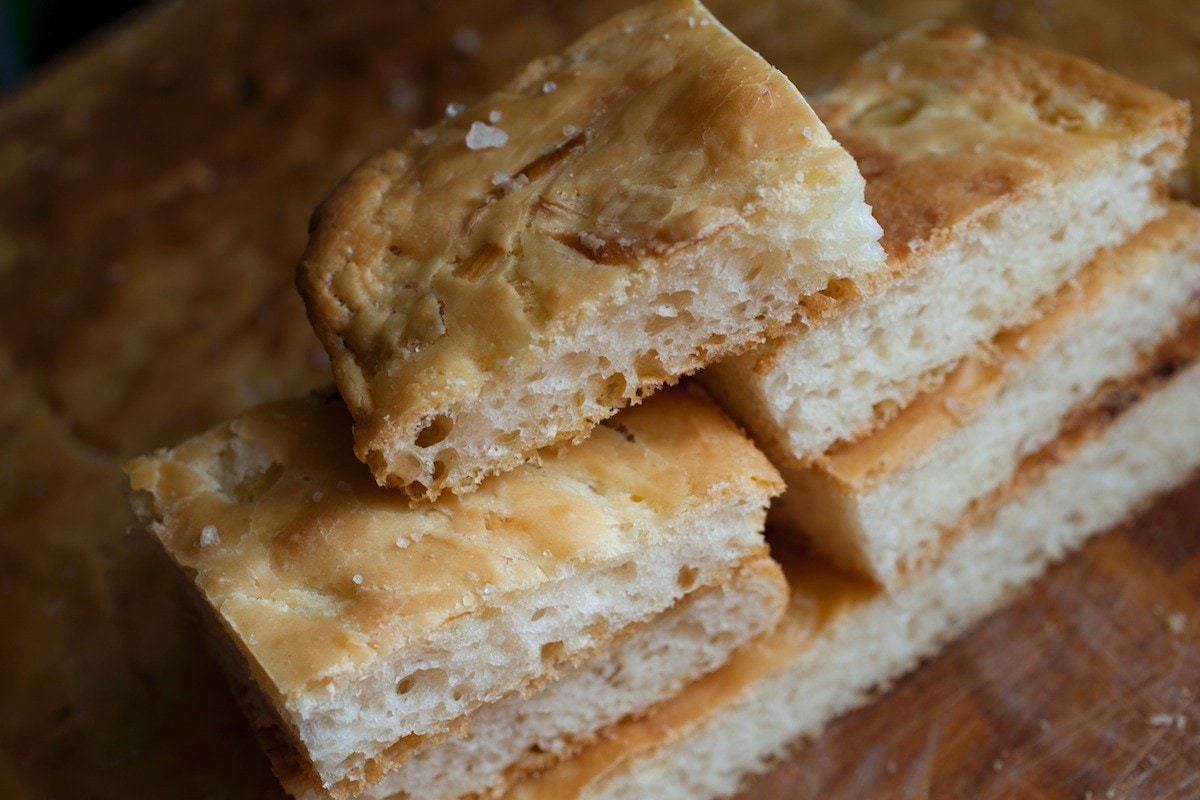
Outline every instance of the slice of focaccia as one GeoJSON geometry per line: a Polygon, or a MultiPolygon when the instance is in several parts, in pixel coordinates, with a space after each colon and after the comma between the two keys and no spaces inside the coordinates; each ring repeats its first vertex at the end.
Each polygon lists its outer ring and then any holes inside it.
{"type": "Polygon", "coordinates": [[[1054,291],[1105,247],[1118,244],[1164,213],[1165,182],[1180,162],[1188,127],[1187,105],[1103,70],[1089,62],[1006,38],[992,39],[964,27],[934,27],[916,29],[864,56],[836,88],[813,104],[836,138],[855,156],[867,181],[866,198],[883,227],[889,267],[872,286],[811,325],[801,325],[754,352],[728,360],[703,373],[709,387],[779,463],[800,467],[839,440],[852,440],[883,424],[922,390],[937,384],[951,365],[1002,330],[1028,321],[1037,299],[1054,291]]]}
{"type": "Polygon", "coordinates": [[[602,426],[586,442],[488,481],[470,496],[412,507],[404,494],[378,486],[350,450],[350,418],[340,399],[315,397],[265,405],[175,447],[131,462],[128,467],[137,513],[189,581],[235,676],[255,685],[274,723],[331,795],[350,796],[371,785],[429,738],[452,731],[466,715],[515,691],[530,691],[570,665],[606,647],[622,632],[653,619],[697,589],[719,583],[767,550],[761,534],[768,498],[783,488],[776,470],[711,402],[683,391],[670,391],[602,426]]]}
{"type": "Polygon", "coordinates": [[[854,163],[784,76],[729,34],[703,7],[689,0],[662,0],[621,15],[596,28],[558,55],[533,62],[501,90],[360,166],[319,207],[297,280],[313,326],[331,356],[336,381],[355,419],[355,450],[381,484],[402,487],[413,497],[467,492],[486,476],[512,468],[553,442],[578,440],[617,410],[721,357],[744,351],[828,302],[827,291],[845,291],[849,281],[883,266],[880,231],[863,200],[864,184],[854,163]]]}

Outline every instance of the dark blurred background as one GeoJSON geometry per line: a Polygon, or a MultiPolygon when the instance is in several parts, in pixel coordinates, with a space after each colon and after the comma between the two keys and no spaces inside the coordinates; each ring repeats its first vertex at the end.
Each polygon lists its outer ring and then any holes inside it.
{"type": "Polygon", "coordinates": [[[62,0],[0,0],[0,92],[7,91],[20,83],[32,72],[96,29],[102,27],[141,4],[144,0],[96,0],[92,2],[73,2],[62,0]]]}

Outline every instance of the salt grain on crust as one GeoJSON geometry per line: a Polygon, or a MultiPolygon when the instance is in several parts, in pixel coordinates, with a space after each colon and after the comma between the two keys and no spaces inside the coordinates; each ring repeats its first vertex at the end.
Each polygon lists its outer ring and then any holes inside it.
{"type": "Polygon", "coordinates": [[[548,94],[552,93],[557,90],[557,84],[553,81],[545,81],[541,88],[543,94],[548,94]]]}
{"type": "Polygon", "coordinates": [[[474,121],[467,134],[465,141],[467,147],[472,150],[477,150],[500,147],[506,144],[509,136],[503,130],[479,121],[474,121]]]}
{"type": "Polygon", "coordinates": [[[453,101],[446,106],[445,111],[446,116],[451,117],[455,117],[462,113],[466,108],[465,104],[453,101]]]}
{"type": "Polygon", "coordinates": [[[502,120],[502,113],[498,110],[494,109],[488,112],[488,122],[494,125],[502,120]]]}
{"type": "Polygon", "coordinates": [[[203,527],[199,540],[199,547],[205,547],[214,546],[220,543],[220,538],[216,526],[211,524],[203,527]]]}

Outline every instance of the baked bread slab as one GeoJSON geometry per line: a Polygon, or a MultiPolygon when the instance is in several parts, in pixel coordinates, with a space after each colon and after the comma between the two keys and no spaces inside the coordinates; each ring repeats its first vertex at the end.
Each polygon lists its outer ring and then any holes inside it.
{"type": "MultiPolygon", "coordinates": [[[[778,565],[766,555],[751,557],[723,582],[694,590],[662,614],[620,635],[608,646],[527,695],[518,691],[468,714],[454,733],[425,741],[379,783],[364,791],[362,798],[404,797],[410,800],[441,800],[494,795],[529,773],[542,770],[592,743],[601,729],[631,715],[637,715],[677,694],[683,687],[725,663],[733,650],[777,625],[787,603],[787,584],[778,565]]],[[[259,732],[283,784],[291,796],[302,799],[327,797],[312,772],[271,728],[259,732]]]]}
{"type": "Polygon", "coordinates": [[[889,267],[872,286],[811,326],[802,325],[754,352],[728,360],[703,374],[706,384],[781,465],[801,466],[840,440],[851,441],[882,425],[921,391],[937,384],[951,365],[1005,328],[1027,321],[1037,299],[1054,291],[1106,246],[1116,245],[1162,214],[1167,178],[1180,161],[1188,126],[1187,105],[1077,58],[959,27],[926,26],[909,32],[865,55],[838,86],[813,104],[837,139],[855,156],[867,181],[866,198],[883,227],[889,267]]]}
{"type": "Polygon", "coordinates": [[[1164,337],[1169,339],[1200,314],[1200,211],[1179,205],[1124,244],[1105,251],[1067,285],[1041,303],[1034,323],[1004,332],[984,348],[960,361],[943,385],[919,397],[881,429],[864,438],[832,448],[808,468],[782,471],[789,490],[771,507],[770,518],[782,529],[798,530],[836,563],[895,589],[938,555],[941,533],[955,525],[970,503],[1008,480],[1022,458],[1051,441],[1073,409],[1088,402],[1102,384],[1140,373],[1164,337]]]}
{"type": "Polygon", "coordinates": [[[355,450],[382,485],[402,487],[413,497],[467,492],[486,476],[526,462],[540,446],[583,438],[600,419],[718,358],[746,350],[829,300],[822,292],[844,293],[848,282],[883,266],[878,227],[863,201],[864,185],[855,165],[784,76],[738,41],[695,1],[662,0],[614,17],[554,57],[532,62],[500,91],[370,160],[350,175],[318,209],[297,280],[314,328],[329,353],[339,388],[355,418],[355,450]]]}
{"type": "Polygon", "coordinates": [[[797,738],[816,735],[833,718],[862,703],[967,627],[1002,605],[1014,593],[1091,536],[1113,526],[1200,468],[1200,365],[1200,337],[1193,331],[1176,352],[1178,373],[1163,365],[1114,393],[1114,401],[1025,462],[1015,479],[967,524],[933,569],[893,594],[816,559],[777,551],[792,588],[792,600],[780,629],[737,653],[729,664],[696,683],[646,717],[614,728],[602,741],[579,756],[514,787],[504,800],[597,800],[601,798],[689,800],[730,796],[748,776],[765,768],[797,738]]]}
{"type": "Polygon", "coordinates": [[[766,552],[761,532],[768,498],[783,488],[776,470],[710,401],[674,390],[600,428],[585,442],[493,480],[468,497],[413,508],[401,493],[379,487],[350,451],[350,419],[340,399],[316,397],[269,404],[170,449],[133,461],[128,467],[136,512],[181,570],[192,579],[205,611],[216,620],[292,744],[308,758],[326,790],[339,795],[359,791],[428,736],[444,733],[465,713],[539,681],[601,647],[626,627],[655,617],[693,589],[725,579],[745,559],[766,552]]]}

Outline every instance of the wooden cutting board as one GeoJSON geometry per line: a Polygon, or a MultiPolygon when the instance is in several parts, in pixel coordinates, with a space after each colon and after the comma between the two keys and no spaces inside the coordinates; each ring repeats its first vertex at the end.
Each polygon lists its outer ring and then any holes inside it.
{"type": "MultiPolygon", "coordinates": [[[[0,104],[0,436],[0,710],[0,797],[270,798],[280,793],[156,556],[132,533],[120,468],[123,459],[179,439],[261,400],[295,394],[328,381],[328,367],[305,322],[291,279],[311,208],[356,161],[438,117],[450,100],[468,101],[505,79],[523,60],[548,52],[631,0],[597,2],[378,0],[187,0],[124,23],[0,104]]],[[[1193,700],[1200,689],[1200,483],[1191,483],[1130,528],[1102,538],[871,707],[847,717],[748,790],[747,797],[1101,797],[1200,797],[1200,724],[1193,700]]],[[[1200,103],[1200,4],[1172,2],[906,0],[757,2],[714,0],[714,12],[806,88],[822,85],[870,44],[927,15],[966,20],[1092,56],[1114,68],[1200,103]]]]}

